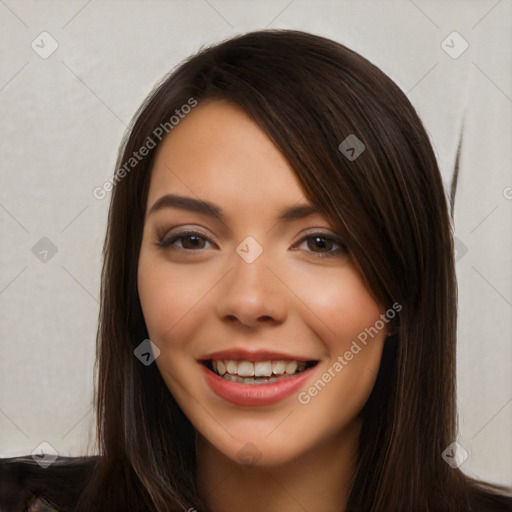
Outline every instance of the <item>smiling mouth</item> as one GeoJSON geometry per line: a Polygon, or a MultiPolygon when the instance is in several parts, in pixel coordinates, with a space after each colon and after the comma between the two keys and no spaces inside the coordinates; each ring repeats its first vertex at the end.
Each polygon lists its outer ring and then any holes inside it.
{"type": "Polygon", "coordinates": [[[263,384],[281,381],[299,374],[315,366],[319,362],[315,360],[308,361],[290,360],[276,360],[260,361],[232,360],[209,359],[200,361],[205,367],[218,376],[226,380],[246,384],[263,384]]]}

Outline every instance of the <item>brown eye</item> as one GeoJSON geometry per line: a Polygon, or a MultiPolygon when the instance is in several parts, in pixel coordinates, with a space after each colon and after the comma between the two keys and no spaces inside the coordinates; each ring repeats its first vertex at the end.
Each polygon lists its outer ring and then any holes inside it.
{"type": "Polygon", "coordinates": [[[188,236],[180,237],[179,240],[183,240],[181,244],[184,249],[200,249],[204,247],[204,245],[205,239],[196,235],[186,235],[188,236]]]}
{"type": "Polygon", "coordinates": [[[206,244],[211,243],[206,236],[198,232],[191,231],[193,232],[183,232],[165,236],[164,238],[157,242],[157,246],[161,248],[169,248],[188,251],[198,251],[207,248],[206,244]]]}
{"type": "Polygon", "coordinates": [[[315,252],[317,248],[321,252],[329,252],[332,248],[334,244],[333,240],[323,236],[316,236],[312,237],[308,237],[307,242],[308,248],[315,252]]]}
{"type": "Polygon", "coordinates": [[[319,257],[325,257],[345,255],[347,253],[347,249],[344,243],[339,239],[335,237],[321,233],[314,233],[305,237],[295,247],[307,246],[304,250],[307,252],[315,254],[319,257]]]}

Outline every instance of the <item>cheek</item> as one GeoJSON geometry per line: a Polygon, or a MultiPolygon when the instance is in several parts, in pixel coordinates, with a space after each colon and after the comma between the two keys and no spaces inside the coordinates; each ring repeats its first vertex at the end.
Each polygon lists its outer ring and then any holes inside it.
{"type": "Polygon", "coordinates": [[[333,278],[322,278],[316,275],[315,286],[306,286],[306,282],[302,283],[304,292],[304,301],[309,307],[306,321],[314,330],[325,346],[328,356],[320,369],[315,386],[306,391],[306,400],[310,399],[311,412],[315,411],[314,416],[321,417],[321,410],[326,407],[333,412],[332,418],[356,415],[365,403],[373,388],[380,364],[384,342],[387,335],[387,323],[382,320],[385,309],[378,304],[369,292],[355,269],[347,266],[333,278]],[[343,403],[342,411],[338,408],[343,403]]]}
{"type": "Polygon", "coordinates": [[[374,325],[384,311],[370,294],[356,270],[351,266],[347,266],[338,270],[331,275],[318,273],[314,276],[304,275],[301,282],[297,283],[301,298],[311,311],[311,319],[324,342],[332,348],[342,349],[344,345],[348,344],[366,329],[374,325]]]}
{"type": "MultiPolygon", "coordinates": [[[[322,289],[310,290],[311,310],[318,314],[309,313],[307,322],[312,325],[325,346],[328,356],[322,363],[315,377],[298,397],[300,413],[303,419],[300,435],[307,437],[309,432],[306,424],[314,417],[317,439],[335,436],[357,418],[372,392],[378,372],[385,340],[387,333],[385,328],[375,329],[375,325],[379,322],[384,311],[371,296],[355,270],[344,272],[341,279],[324,281],[322,289]]],[[[286,426],[280,433],[282,442],[296,433],[291,426],[286,426]]]]}
{"type": "Polygon", "coordinates": [[[184,266],[178,270],[171,270],[168,261],[161,261],[143,250],[140,257],[138,271],[138,288],[141,305],[150,338],[158,343],[163,342],[170,333],[180,329],[186,324],[187,317],[201,308],[201,302],[211,285],[203,280],[197,279],[197,271],[191,266],[184,266]]]}
{"type": "Polygon", "coordinates": [[[187,373],[179,362],[190,355],[187,352],[189,342],[198,326],[198,322],[194,320],[195,316],[204,306],[201,299],[205,296],[207,283],[203,284],[201,280],[197,279],[197,270],[184,266],[181,270],[171,269],[169,263],[163,259],[157,258],[147,250],[142,249],[140,257],[138,271],[138,289],[141,306],[149,337],[159,348],[161,353],[156,362],[160,372],[168,388],[181,405],[187,409],[187,393],[183,394],[182,383],[187,382],[187,373]]]}

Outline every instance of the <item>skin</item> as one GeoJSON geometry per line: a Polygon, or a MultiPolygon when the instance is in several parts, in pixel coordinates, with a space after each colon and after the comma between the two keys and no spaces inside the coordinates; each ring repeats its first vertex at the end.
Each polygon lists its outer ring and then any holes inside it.
{"type": "Polygon", "coordinates": [[[337,236],[328,222],[318,213],[302,218],[277,222],[278,212],[285,207],[309,204],[291,167],[261,129],[237,106],[217,100],[201,103],[177,125],[161,144],[152,171],[138,272],[138,287],[143,313],[151,340],[162,351],[156,361],[165,383],[196,430],[198,461],[197,476],[199,492],[208,510],[215,512],[238,510],[261,512],[262,503],[267,511],[315,510],[319,512],[343,509],[354,472],[361,420],[358,416],[372,390],[380,362],[384,340],[389,333],[386,325],[308,404],[300,404],[297,391],[276,404],[264,406],[237,406],[217,396],[207,385],[198,359],[211,352],[236,347],[270,349],[319,361],[302,391],[306,390],[344,354],[362,331],[377,322],[386,309],[377,303],[365,285],[348,251],[336,243],[315,245],[314,234],[337,236]],[[151,206],[162,196],[170,193],[207,200],[221,208],[226,218],[222,221],[207,215],[171,207],[148,212],[151,206]],[[264,250],[261,255],[249,264],[236,253],[236,248],[247,236],[252,236],[264,250]],[[166,248],[157,247],[157,241],[186,227],[203,232],[196,247],[186,235],[166,248]],[[244,447],[252,453],[252,464],[243,464],[238,453],[244,447]]]}

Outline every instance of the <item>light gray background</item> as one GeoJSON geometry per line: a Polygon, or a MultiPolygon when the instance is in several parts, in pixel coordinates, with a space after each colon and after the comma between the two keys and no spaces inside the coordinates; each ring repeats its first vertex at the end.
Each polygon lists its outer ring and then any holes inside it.
{"type": "Polygon", "coordinates": [[[0,204],[1,244],[0,303],[1,318],[0,399],[0,455],[11,456],[30,453],[45,440],[63,456],[94,452],[92,400],[101,252],[109,199],[95,200],[91,191],[113,174],[117,148],[128,121],[155,82],[181,60],[204,45],[242,32],[266,27],[299,29],[334,38],[362,54],[383,69],[407,94],[421,116],[433,142],[447,187],[450,183],[460,130],[465,116],[460,178],[455,211],[455,234],[462,244],[457,265],[460,299],[458,362],[458,390],[461,444],[470,455],[461,468],[469,474],[508,484],[512,483],[512,260],[511,85],[512,1],[486,1],[265,1],[191,0],[183,1],[28,1],[0,0],[2,69],[0,75],[2,167],[0,204]],[[31,249],[43,237],[48,237],[59,251],[44,264],[31,249]],[[30,46],[34,40],[40,51],[50,48],[51,41],[40,33],[46,30],[59,45],[55,52],[45,60],[30,46]],[[470,46],[457,58],[452,58],[442,47],[443,40],[456,54],[462,47],[461,39],[446,39],[455,30],[470,46]]]}

